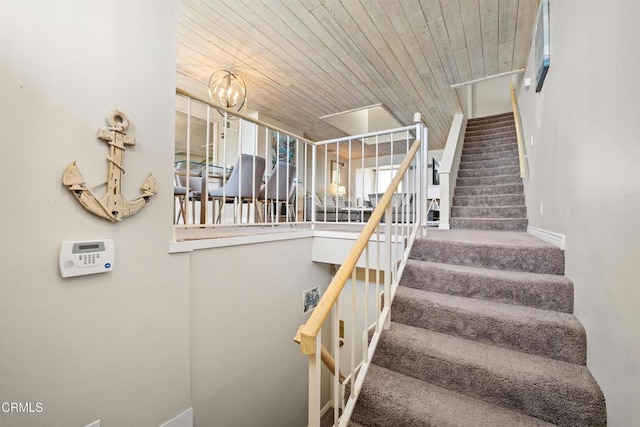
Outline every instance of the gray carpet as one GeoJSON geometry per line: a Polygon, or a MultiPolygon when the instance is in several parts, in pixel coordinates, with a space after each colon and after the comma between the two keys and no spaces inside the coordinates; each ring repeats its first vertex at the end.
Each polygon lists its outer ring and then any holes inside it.
{"type": "Polygon", "coordinates": [[[452,228],[472,229],[525,231],[528,224],[519,167],[518,153],[513,115],[509,113],[485,118],[473,119],[468,121],[453,202],[450,223],[452,228]]]}
{"type": "MultiPolygon", "coordinates": [[[[416,239],[392,307],[391,328],[383,333],[352,417],[353,424],[364,427],[427,426],[606,426],[605,397],[586,366],[586,336],[582,326],[573,314],[573,284],[564,274],[564,251],[523,232],[468,229],[447,230],[429,230],[426,239],[416,239]]],[[[490,129],[477,127],[477,135],[490,129]]]]}

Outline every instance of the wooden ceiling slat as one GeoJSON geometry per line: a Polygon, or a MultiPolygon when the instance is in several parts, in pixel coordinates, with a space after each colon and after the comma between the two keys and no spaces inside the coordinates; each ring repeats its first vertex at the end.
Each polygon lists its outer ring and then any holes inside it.
{"type": "Polygon", "coordinates": [[[539,0],[520,0],[519,5],[517,19],[512,66],[516,69],[525,67],[528,56],[531,43],[531,33],[539,0]]]}
{"type": "MultiPolygon", "coordinates": [[[[376,48],[376,45],[386,55],[393,57],[392,53],[375,27],[370,18],[359,2],[341,2],[337,0],[325,0],[324,4],[343,31],[353,41],[352,48],[354,52],[360,52],[371,65],[373,73],[371,77],[382,90],[392,87],[402,88],[400,80],[407,80],[406,75],[399,78],[395,73],[405,73],[400,67],[396,70],[392,71],[376,48]]],[[[386,106],[394,113],[402,111],[400,115],[396,114],[397,118],[406,123],[412,119],[412,114],[405,112],[416,110],[415,105],[407,100],[404,94],[399,94],[396,101],[396,105],[386,106]]],[[[387,96],[392,96],[396,93],[387,91],[387,96]]]]}
{"type": "MultiPolygon", "coordinates": [[[[323,5],[314,9],[312,13],[322,25],[345,49],[348,53],[346,57],[342,58],[344,62],[352,67],[361,68],[362,72],[366,74],[366,78],[362,80],[378,97],[385,106],[392,111],[403,111],[404,101],[393,91],[388,91],[389,85],[381,76],[372,64],[360,50],[357,45],[345,31],[340,23],[334,19],[333,15],[323,5]]],[[[405,120],[405,117],[396,117],[400,120],[405,120]]],[[[326,114],[335,113],[333,111],[326,114]]]]}
{"type": "MultiPolygon", "coordinates": [[[[421,13],[406,13],[409,18],[409,24],[413,30],[419,45],[429,63],[430,68],[435,78],[439,88],[442,90],[450,88],[450,84],[444,69],[444,66],[434,42],[428,27],[426,12],[421,13]]],[[[402,2],[403,7],[408,7],[418,0],[408,0],[402,2]]]]}
{"type": "MultiPolygon", "coordinates": [[[[270,50],[273,45],[280,46],[287,56],[283,58],[291,67],[296,69],[309,80],[314,80],[322,87],[332,87],[343,96],[339,99],[335,99],[339,109],[352,109],[366,104],[366,100],[352,83],[342,77],[341,73],[328,73],[324,70],[330,69],[330,66],[316,50],[312,50],[309,42],[316,38],[309,37],[303,41],[290,26],[297,23],[295,19],[285,19],[282,13],[276,14],[263,3],[251,2],[255,13],[248,15],[249,22],[256,27],[261,29],[262,34],[266,35],[272,42],[267,44],[270,50]]],[[[240,3],[235,3],[234,10],[239,11],[246,10],[247,6],[240,3]]],[[[271,2],[273,7],[277,6],[278,2],[271,2]]]]}
{"type": "MultiPolygon", "coordinates": [[[[316,64],[322,72],[328,72],[324,70],[334,70],[338,73],[330,73],[345,87],[351,86],[351,96],[354,97],[354,103],[361,105],[364,104],[369,105],[375,102],[375,98],[370,91],[366,90],[357,80],[354,80],[351,72],[339,58],[334,50],[341,49],[337,43],[332,44],[333,49],[326,49],[322,40],[312,32],[308,26],[297,16],[288,9],[285,5],[278,1],[271,1],[266,4],[276,15],[281,17],[282,21],[287,23],[295,33],[298,38],[297,42],[299,46],[306,48],[308,56],[312,61],[317,62],[316,64]],[[320,59],[313,59],[316,55],[320,59]]],[[[313,17],[303,6],[300,10],[306,12],[305,16],[313,17]]],[[[311,25],[317,24],[317,20],[313,19],[311,25]]],[[[288,2],[293,5],[300,4],[297,2],[288,2]]]]}
{"type": "MultiPolygon", "coordinates": [[[[188,17],[182,18],[189,21],[189,25],[179,29],[179,45],[184,33],[189,33],[192,38],[203,38],[207,40],[206,46],[217,47],[214,49],[198,49],[203,50],[202,61],[211,61],[211,58],[218,58],[220,69],[224,63],[233,64],[233,59],[236,59],[235,64],[249,85],[249,100],[253,108],[264,109],[263,113],[271,114],[275,113],[283,122],[287,118],[304,118],[314,123],[322,113],[322,98],[316,97],[314,104],[309,104],[305,92],[312,92],[318,88],[307,86],[307,80],[302,78],[296,80],[297,87],[288,87],[282,86],[282,82],[288,79],[281,79],[281,73],[270,56],[264,60],[257,61],[249,55],[243,55],[247,59],[238,64],[238,59],[242,56],[229,51],[234,49],[230,42],[216,32],[212,32],[203,27],[204,23],[192,19],[197,14],[192,14],[188,17]],[[316,110],[316,113],[300,114],[295,106],[302,106],[316,110]]],[[[201,71],[201,76],[198,80],[203,81],[205,88],[211,68],[201,71]]],[[[187,39],[186,43],[196,46],[203,42],[199,41],[190,44],[187,39]]],[[[189,50],[191,46],[185,46],[182,51],[189,50]]],[[[336,130],[330,132],[335,136],[336,130]]],[[[203,95],[206,95],[206,88],[203,95]]],[[[204,11],[199,15],[204,15],[204,11]]]]}
{"type": "MultiPolygon", "coordinates": [[[[449,85],[524,67],[527,58],[535,11],[539,0],[179,0],[177,83],[180,87],[207,98],[207,82],[211,72],[232,65],[247,82],[249,107],[304,132],[309,139],[320,140],[341,136],[343,132],[320,120],[321,116],[381,102],[402,124],[410,124],[416,111],[422,113],[430,128],[430,148],[442,148],[453,116],[461,108],[456,93],[449,85]]],[[[375,153],[375,146],[365,145],[365,156],[375,153]]],[[[377,150],[384,152],[391,149],[382,145],[377,150]]]]}
{"type": "MultiPolygon", "coordinates": [[[[425,120],[431,125],[433,129],[444,134],[449,122],[440,114],[434,114],[429,110],[430,106],[435,105],[435,99],[441,97],[436,86],[430,88],[426,86],[424,81],[414,62],[421,59],[425,67],[426,63],[416,43],[403,43],[401,38],[413,37],[411,29],[406,26],[394,26],[390,19],[397,18],[398,14],[402,14],[402,19],[406,22],[402,8],[394,6],[391,13],[383,8],[381,3],[376,1],[375,7],[369,7],[368,12],[386,39],[398,64],[404,71],[411,86],[406,89],[417,106],[416,111],[426,111],[425,120]],[[409,53],[405,47],[413,50],[409,53]]],[[[384,5],[400,6],[385,0],[384,5]]],[[[367,5],[372,6],[372,1],[367,5]]]]}
{"type": "Polygon", "coordinates": [[[471,68],[463,22],[459,3],[456,1],[441,1],[441,10],[443,15],[446,28],[453,52],[460,81],[468,81],[472,79],[471,68]]]}
{"type": "Polygon", "coordinates": [[[508,72],[512,69],[513,49],[515,37],[518,8],[518,0],[499,0],[499,13],[498,36],[499,47],[498,54],[498,73],[508,72]]]}
{"type": "MultiPolygon", "coordinates": [[[[453,98],[453,93],[449,88],[441,90],[431,69],[428,61],[425,57],[425,52],[421,49],[411,25],[407,25],[408,19],[406,14],[407,10],[401,7],[409,2],[391,1],[385,0],[382,4],[391,23],[394,27],[405,50],[405,54],[399,56],[404,57],[412,63],[416,74],[412,78],[418,83],[422,83],[416,89],[421,93],[429,114],[426,114],[427,118],[433,116],[443,133],[447,133],[451,118],[444,115],[442,110],[436,107],[442,102],[450,108],[456,108],[457,98],[453,98]]],[[[413,11],[409,9],[411,14],[422,13],[421,9],[416,1],[413,11]]]]}
{"type": "Polygon", "coordinates": [[[485,76],[497,75],[498,71],[498,32],[499,4],[498,0],[479,0],[480,17],[482,32],[482,37],[483,51],[485,70],[485,76]]]}
{"type": "Polygon", "coordinates": [[[480,16],[478,0],[459,0],[459,2],[468,50],[472,79],[474,80],[486,77],[485,71],[480,16]]]}

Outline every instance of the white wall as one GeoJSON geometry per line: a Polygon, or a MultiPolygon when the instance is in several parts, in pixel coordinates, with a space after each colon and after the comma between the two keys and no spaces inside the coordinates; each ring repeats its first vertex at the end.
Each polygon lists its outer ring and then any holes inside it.
{"type": "Polygon", "coordinates": [[[640,61],[637,40],[640,3],[633,1],[566,1],[550,3],[550,28],[551,64],[541,93],[535,94],[535,73],[531,54],[525,75],[533,80],[528,92],[519,86],[519,100],[527,149],[530,177],[524,180],[529,225],[566,235],[566,274],[575,282],[575,313],[586,328],[588,343],[588,366],[604,391],[610,427],[636,425],[640,416],[640,364],[640,309],[639,265],[640,243],[640,150],[637,132],[639,90],[637,80],[640,61]],[[605,31],[594,31],[594,22],[605,31]]]}
{"type": "Polygon", "coordinates": [[[472,92],[472,104],[473,108],[472,117],[483,117],[512,111],[511,102],[510,87],[511,75],[499,77],[477,83],[473,85],[472,92]]]}
{"type": "Polygon", "coordinates": [[[305,426],[307,418],[308,360],[293,341],[297,328],[308,320],[308,315],[302,315],[302,291],[320,285],[323,292],[331,279],[329,265],[311,262],[311,238],[301,239],[196,251],[191,256],[191,311],[192,395],[195,426],[305,426]]]}
{"type": "Polygon", "coordinates": [[[458,87],[456,90],[462,109],[466,119],[488,116],[512,111],[511,102],[510,83],[513,78],[517,78],[518,74],[492,78],[488,80],[481,81],[474,84],[458,87]]]}
{"type": "Polygon", "coordinates": [[[167,254],[171,223],[176,28],[177,16],[175,1],[40,1],[3,0],[0,18],[0,132],[3,137],[3,181],[7,186],[0,228],[2,237],[0,273],[0,402],[42,402],[42,413],[0,413],[1,426],[83,426],[99,418],[104,426],[157,426],[190,407],[187,257],[167,254]],[[66,165],[76,160],[87,182],[95,185],[106,180],[106,144],[96,139],[97,129],[106,129],[105,116],[117,107],[131,118],[129,133],[136,138],[136,147],[128,147],[125,157],[124,197],[133,199],[149,171],[159,182],[159,194],[139,213],[116,225],[86,212],[60,181],[66,165]],[[105,238],[113,238],[117,252],[114,272],[68,279],[61,279],[57,262],[60,243],[65,240],[105,238]]]}

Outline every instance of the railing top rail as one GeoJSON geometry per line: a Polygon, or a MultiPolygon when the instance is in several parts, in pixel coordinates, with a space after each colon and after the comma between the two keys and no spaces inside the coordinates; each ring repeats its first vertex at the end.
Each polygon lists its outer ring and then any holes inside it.
{"type": "Polygon", "coordinates": [[[344,287],[347,280],[351,277],[352,271],[385,213],[386,209],[391,202],[394,193],[399,185],[421,145],[421,141],[416,139],[405,157],[393,179],[371,215],[362,232],[357,239],[316,307],[307,322],[300,329],[300,340],[301,352],[306,355],[315,355],[315,341],[317,335],[344,287]]]}
{"type": "Polygon", "coordinates": [[[314,144],[319,145],[323,145],[351,140],[354,140],[390,134],[404,132],[408,130],[415,130],[416,128],[415,124],[398,128],[379,131],[356,135],[348,136],[315,142],[314,144]]]}
{"type": "Polygon", "coordinates": [[[209,106],[218,110],[227,112],[230,116],[237,117],[260,126],[262,126],[270,129],[293,137],[302,142],[306,142],[311,144],[315,144],[315,142],[304,137],[291,132],[268,123],[239,112],[214,104],[210,100],[176,87],[176,93],[179,95],[185,96],[203,103],[209,105],[209,106]]]}

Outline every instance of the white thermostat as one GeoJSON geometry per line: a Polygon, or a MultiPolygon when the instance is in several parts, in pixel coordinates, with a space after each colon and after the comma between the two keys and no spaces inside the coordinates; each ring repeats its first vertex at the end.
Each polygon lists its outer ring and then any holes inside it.
{"type": "Polygon", "coordinates": [[[59,258],[59,266],[62,277],[69,277],[107,272],[112,270],[114,266],[115,254],[114,245],[111,239],[87,241],[66,241],[62,243],[59,258]]]}

